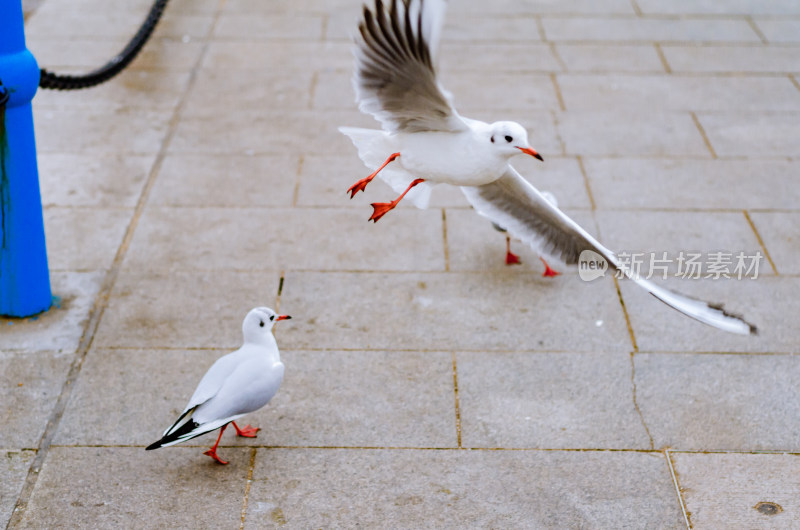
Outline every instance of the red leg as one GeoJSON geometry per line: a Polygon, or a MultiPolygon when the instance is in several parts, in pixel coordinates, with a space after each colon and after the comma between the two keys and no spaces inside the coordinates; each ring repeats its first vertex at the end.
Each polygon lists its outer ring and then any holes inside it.
{"type": "Polygon", "coordinates": [[[238,436],[243,437],[256,438],[257,432],[261,428],[255,428],[248,424],[244,427],[240,429],[235,422],[231,422],[231,423],[235,429],[238,436]]]}
{"type": "Polygon", "coordinates": [[[550,268],[548,264],[544,259],[540,257],[540,259],[545,266],[545,270],[542,276],[545,277],[554,277],[560,274],[560,273],[550,268]]]}
{"type": "Polygon", "coordinates": [[[511,252],[510,247],[510,236],[506,235],[507,248],[506,261],[506,265],[519,264],[521,263],[519,256],[511,252]]]}
{"type": "Polygon", "coordinates": [[[227,424],[220,429],[219,435],[217,439],[215,444],[207,451],[203,453],[203,454],[208,456],[212,458],[216,461],[221,464],[228,464],[228,462],[221,459],[218,455],[216,451],[222,435],[226,428],[227,424]]]}
{"type": "Polygon", "coordinates": [[[401,155],[399,152],[391,154],[384,163],[374,172],[367,177],[358,181],[352,186],[347,190],[351,195],[351,200],[358,191],[364,191],[368,183],[377,176],[377,174],[391,162],[401,155]]]}
{"type": "Polygon", "coordinates": [[[407,193],[415,186],[424,181],[424,179],[415,179],[401,195],[396,199],[388,203],[371,203],[374,210],[372,216],[368,219],[376,222],[389,211],[394,208],[407,193]]]}

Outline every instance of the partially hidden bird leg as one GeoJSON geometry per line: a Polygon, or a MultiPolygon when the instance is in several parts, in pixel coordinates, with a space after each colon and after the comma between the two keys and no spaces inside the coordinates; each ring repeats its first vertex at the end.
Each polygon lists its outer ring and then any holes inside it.
{"type": "Polygon", "coordinates": [[[391,162],[401,155],[399,152],[391,154],[384,163],[374,172],[365,178],[360,180],[348,189],[348,191],[351,195],[350,198],[352,199],[358,191],[364,191],[368,183],[375,178],[375,176],[391,162]]]}
{"type": "Polygon", "coordinates": [[[521,262],[518,255],[511,252],[510,247],[510,236],[506,235],[507,250],[505,262],[506,262],[506,265],[520,264],[521,262]]]}
{"type": "Polygon", "coordinates": [[[376,222],[389,211],[394,208],[407,193],[416,185],[424,182],[424,179],[418,178],[411,182],[407,189],[396,199],[388,203],[372,203],[371,205],[374,209],[372,216],[368,220],[376,222]]]}
{"type": "Polygon", "coordinates": [[[552,269],[549,265],[544,259],[540,257],[540,259],[545,266],[545,270],[542,275],[544,277],[554,277],[560,274],[559,272],[552,269]]]}
{"type": "Polygon", "coordinates": [[[243,437],[255,438],[260,428],[255,428],[248,424],[244,427],[240,429],[233,420],[231,423],[235,429],[238,436],[243,437]]]}
{"type": "Polygon", "coordinates": [[[222,426],[215,444],[207,451],[203,453],[203,454],[208,456],[212,458],[216,461],[221,464],[228,464],[228,461],[223,461],[218,455],[216,451],[222,435],[226,428],[227,424],[222,426]]]}

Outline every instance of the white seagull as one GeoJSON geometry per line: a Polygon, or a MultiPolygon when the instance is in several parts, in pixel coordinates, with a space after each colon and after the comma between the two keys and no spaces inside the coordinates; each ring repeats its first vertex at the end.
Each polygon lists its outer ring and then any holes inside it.
{"type": "Polygon", "coordinates": [[[490,124],[460,116],[453,107],[450,95],[438,83],[434,66],[446,5],[445,0],[390,0],[387,7],[379,0],[375,0],[374,11],[365,6],[354,48],[356,68],[353,82],[360,111],[373,115],[381,123],[383,130],[343,127],[339,130],[350,137],[367,167],[378,169],[348,189],[352,197],[378,175],[401,195],[390,203],[373,203],[374,210],[370,219],[376,222],[405,196],[421,209],[427,207],[432,185],[443,183],[460,186],[467,199],[478,212],[528,245],[541,256],[568,264],[577,264],[582,251],[590,250],[602,256],[612,270],[618,270],[666,304],[699,321],[726,331],[745,335],[756,333],[756,328],[739,317],[725,312],[721,307],[669,291],[634,275],[611,252],[551,203],[509,164],[510,158],[521,153],[542,159],[529,145],[526,130],[517,122],[501,121],[490,124]]]}
{"type": "Polygon", "coordinates": [[[258,429],[247,425],[241,429],[236,425],[235,420],[266,405],[276,393],[283,379],[284,369],[272,330],[274,323],[291,318],[287,315],[277,315],[271,308],[258,307],[251,310],[244,319],[242,326],[244,343],[241,348],[218,359],[204,375],[185,409],[175,423],[164,432],[162,438],[145,449],[151,450],[181,443],[221,427],[216,443],[205,454],[222,464],[228,463],[220,458],[216,451],[222,435],[228,424],[232,423],[238,436],[255,437],[258,429]]]}

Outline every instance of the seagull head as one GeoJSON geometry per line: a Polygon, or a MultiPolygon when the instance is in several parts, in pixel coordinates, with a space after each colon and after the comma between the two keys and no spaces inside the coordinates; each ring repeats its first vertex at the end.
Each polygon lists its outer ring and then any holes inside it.
{"type": "Polygon", "coordinates": [[[289,315],[278,315],[275,311],[270,308],[264,307],[257,307],[248,312],[244,320],[242,326],[245,342],[260,342],[259,338],[266,334],[270,333],[275,323],[281,320],[291,319],[289,315]]]}
{"type": "Polygon", "coordinates": [[[490,129],[490,141],[499,152],[509,158],[522,152],[543,161],[543,159],[539,153],[529,146],[526,130],[519,123],[508,121],[499,121],[491,124],[490,129]]]}

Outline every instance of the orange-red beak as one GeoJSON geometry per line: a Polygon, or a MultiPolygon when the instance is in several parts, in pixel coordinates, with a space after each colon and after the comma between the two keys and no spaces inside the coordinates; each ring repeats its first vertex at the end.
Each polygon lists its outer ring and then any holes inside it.
{"type": "Polygon", "coordinates": [[[275,320],[276,322],[278,321],[285,320],[293,318],[292,317],[288,315],[278,315],[275,320]]]}
{"type": "Polygon", "coordinates": [[[541,161],[543,161],[543,159],[541,155],[530,147],[517,147],[518,149],[524,153],[529,155],[541,161]]]}

